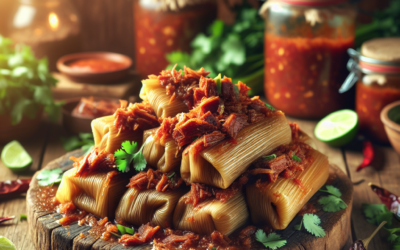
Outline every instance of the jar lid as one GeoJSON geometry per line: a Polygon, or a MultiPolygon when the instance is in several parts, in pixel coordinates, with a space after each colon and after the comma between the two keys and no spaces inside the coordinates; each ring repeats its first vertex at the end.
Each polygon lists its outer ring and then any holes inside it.
{"type": "Polygon", "coordinates": [[[381,38],[373,39],[363,43],[361,49],[361,54],[366,57],[383,61],[392,62],[396,62],[400,63],[400,37],[393,37],[391,38],[381,38]]]}

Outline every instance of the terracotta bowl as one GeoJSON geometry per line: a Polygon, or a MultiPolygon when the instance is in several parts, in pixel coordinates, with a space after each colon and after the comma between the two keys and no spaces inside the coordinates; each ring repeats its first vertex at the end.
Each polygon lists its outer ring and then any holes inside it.
{"type": "Polygon", "coordinates": [[[381,112],[381,120],[384,125],[385,130],[390,142],[392,146],[396,151],[396,152],[400,154],[400,101],[396,101],[386,106],[381,112]]]}
{"type": "MultiPolygon", "coordinates": [[[[65,99],[65,103],[62,107],[62,122],[65,129],[71,134],[88,133],[92,133],[91,124],[91,123],[93,119],[89,118],[77,117],[72,115],[72,112],[76,106],[77,106],[81,99],[82,98],[74,98],[66,100],[65,99]]],[[[119,103],[119,100],[115,98],[99,97],[94,97],[94,100],[102,100],[111,101],[119,103]]]]}
{"type": "Polygon", "coordinates": [[[38,130],[41,120],[42,114],[42,110],[37,112],[35,119],[31,119],[26,116],[23,116],[21,122],[16,125],[11,125],[11,119],[10,115],[0,115],[0,143],[7,143],[13,140],[22,140],[27,138],[31,136],[38,130]]]}
{"type": "Polygon", "coordinates": [[[124,79],[129,74],[129,70],[132,64],[132,60],[128,57],[124,55],[115,53],[107,52],[88,52],[86,53],[81,53],[71,54],[61,57],[57,62],[57,69],[66,76],[73,81],[77,82],[88,83],[99,83],[103,84],[110,83],[114,83],[124,79]],[[117,62],[123,65],[121,69],[109,71],[102,72],[98,72],[84,71],[68,66],[73,62],[82,59],[101,59],[109,61],[117,62]]]}

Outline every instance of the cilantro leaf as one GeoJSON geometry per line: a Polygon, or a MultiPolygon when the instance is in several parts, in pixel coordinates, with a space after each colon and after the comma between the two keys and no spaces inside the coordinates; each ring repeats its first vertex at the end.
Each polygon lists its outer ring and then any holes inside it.
{"type": "Polygon", "coordinates": [[[143,171],[146,167],[147,161],[146,161],[142,152],[143,146],[138,151],[137,148],[137,142],[132,142],[126,141],[121,144],[121,149],[118,149],[114,154],[115,157],[118,170],[122,172],[129,172],[131,163],[133,160],[133,164],[136,171],[143,171]]]}
{"type": "Polygon", "coordinates": [[[39,180],[38,182],[40,186],[48,186],[54,184],[60,183],[61,182],[63,173],[61,169],[59,168],[51,170],[49,170],[45,169],[40,172],[36,178],[39,180]]]}
{"type": "Polygon", "coordinates": [[[367,221],[372,224],[377,225],[384,221],[387,221],[387,226],[391,226],[392,222],[393,213],[389,211],[387,207],[383,204],[362,204],[362,209],[364,213],[364,214],[367,218],[367,221]]]}
{"type": "Polygon", "coordinates": [[[310,233],[315,236],[318,237],[324,237],[326,234],[324,230],[321,226],[319,226],[321,222],[320,219],[317,215],[313,214],[305,214],[303,217],[303,221],[305,229],[310,233]]]}
{"type": "Polygon", "coordinates": [[[318,202],[319,204],[323,205],[323,210],[327,212],[336,212],[346,208],[347,206],[347,204],[340,198],[333,195],[329,195],[329,196],[322,197],[318,202]]]}
{"type": "Polygon", "coordinates": [[[265,103],[265,106],[272,111],[275,111],[276,109],[274,107],[267,103],[265,103]]]}
{"type": "Polygon", "coordinates": [[[271,160],[276,158],[277,157],[276,154],[272,154],[270,155],[261,157],[265,160],[271,160]]]}
{"type": "Polygon", "coordinates": [[[339,189],[331,185],[326,185],[326,189],[328,190],[324,190],[320,189],[319,191],[329,193],[337,197],[341,197],[342,195],[342,194],[339,189]]]}
{"type": "Polygon", "coordinates": [[[399,236],[395,234],[390,234],[388,238],[387,239],[389,242],[393,244],[394,243],[395,243],[399,236]]]}
{"type": "Polygon", "coordinates": [[[301,158],[297,157],[299,156],[293,155],[292,158],[293,159],[296,161],[301,162],[302,161],[301,158]]]}
{"type": "Polygon", "coordinates": [[[118,231],[119,231],[121,235],[128,234],[133,235],[134,233],[134,229],[131,229],[133,228],[123,226],[123,225],[118,224],[116,225],[118,229],[118,231]]]}
{"type": "Polygon", "coordinates": [[[266,247],[274,250],[279,248],[285,245],[287,242],[286,240],[281,238],[281,236],[275,233],[272,233],[267,236],[263,230],[259,229],[255,234],[256,240],[260,242],[266,247]]]}
{"type": "Polygon", "coordinates": [[[61,140],[63,146],[66,151],[71,151],[80,148],[87,153],[91,150],[94,145],[94,139],[92,133],[80,133],[79,136],[62,137],[61,140]]]}

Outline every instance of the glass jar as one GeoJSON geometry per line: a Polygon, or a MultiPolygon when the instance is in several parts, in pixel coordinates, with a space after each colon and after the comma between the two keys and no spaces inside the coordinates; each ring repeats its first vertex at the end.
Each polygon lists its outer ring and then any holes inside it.
{"type": "Polygon", "coordinates": [[[349,65],[352,71],[343,86],[343,91],[347,90],[352,85],[356,82],[356,110],[359,120],[360,131],[374,141],[384,143],[389,143],[383,124],[380,119],[380,113],[385,106],[393,102],[400,100],[400,51],[399,46],[400,42],[400,38],[383,38],[381,39],[374,39],[366,42],[362,45],[361,54],[353,50],[349,50],[349,54],[353,57],[350,61],[349,65]]]}
{"type": "Polygon", "coordinates": [[[157,74],[169,65],[165,55],[173,51],[180,51],[189,52],[192,39],[199,33],[204,31],[208,26],[216,17],[216,5],[210,1],[201,0],[193,1],[178,1],[182,6],[174,6],[175,1],[159,0],[134,0],[134,16],[135,54],[136,68],[141,77],[144,78],[151,74],[157,74]]]}
{"type": "Polygon", "coordinates": [[[30,46],[37,58],[47,57],[49,61],[49,66],[52,71],[56,70],[56,62],[61,56],[80,51],[80,43],[79,34],[80,30],[78,13],[72,4],[69,0],[19,0],[8,25],[9,33],[9,37],[18,43],[23,43],[30,46]]]}
{"type": "Polygon", "coordinates": [[[329,1],[329,5],[324,4],[328,1],[285,0],[266,1],[260,12],[265,18],[265,74],[264,89],[266,97],[274,107],[292,116],[306,118],[320,118],[334,111],[352,104],[352,96],[339,94],[338,89],[348,73],[346,66],[348,58],[346,50],[354,45],[354,27],[355,11],[349,4],[333,4],[334,1],[329,1]]]}

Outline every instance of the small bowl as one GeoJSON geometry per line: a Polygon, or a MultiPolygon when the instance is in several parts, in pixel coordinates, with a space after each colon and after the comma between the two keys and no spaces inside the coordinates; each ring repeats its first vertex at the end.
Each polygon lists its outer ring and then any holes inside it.
{"type": "Polygon", "coordinates": [[[132,60],[128,57],[124,55],[115,53],[107,52],[87,52],[85,53],[79,53],[66,55],[60,58],[57,62],[57,69],[66,76],[73,81],[77,82],[88,83],[114,83],[127,77],[129,70],[132,65],[132,60]],[[68,66],[73,62],[82,59],[101,59],[109,61],[121,63],[123,67],[121,69],[101,72],[95,72],[79,70],[79,69],[68,66]]]}
{"type": "Polygon", "coordinates": [[[385,130],[390,142],[392,146],[396,151],[396,152],[400,154],[400,101],[396,101],[386,106],[381,112],[381,120],[384,125],[385,130]]]}
{"type": "MultiPolygon", "coordinates": [[[[71,99],[65,100],[65,104],[62,107],[62,116],[63,120],[62,120],[64,128],[71,134],[88,133],[92,133],[91,124],[92,120],[97,118],[89,118],[73,116],[72,112],[76,106],[77,106],[81,99],[82,98],[73,98],[71,99]]],[[[114,98],[100,97],[93,97],[95,101],[103,100],[106,101],[119,102],[119,99],[114,98]]]]}

